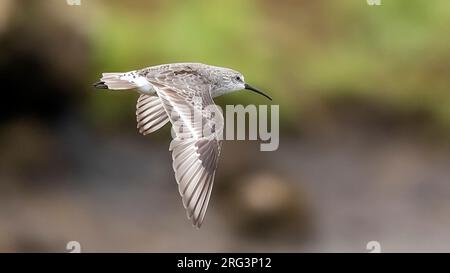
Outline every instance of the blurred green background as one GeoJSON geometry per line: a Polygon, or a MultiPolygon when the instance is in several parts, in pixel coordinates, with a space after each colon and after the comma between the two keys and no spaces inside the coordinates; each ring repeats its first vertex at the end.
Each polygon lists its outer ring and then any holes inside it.
{"type": "MultiPolygon", "coordinates": [[[[0,103],[0,251],[65,251],[67,241],[79,241],[85,251],[366,251],[366,242],[378,240],[384,251],[450,251],[450,145],[450,2],[446,0],[382,0],[382,6],[369,6],[365,0],[340,1],[336,0],[160,1],[131,0],[127,1],[81,0],[81,6],[69,6],[64,0],[0,0],[0,80],[3,97],[0,103]],[[229,141],[225,144],[206,220],[201,230],[195,230],[186,219],[173,177],[168,149],[170,128],[165,128],[145,138],[137,133],[134,114],[138,94],[131,92],[111,92],[94,90],[91,86],[103,72],[120,72],[171,62],[197,62],[233,68],[244,73],[247,81],[269,93],[280,107],[280,149],[275,152],[259,152],[259,142],[229,141]]],[[[217,104],[265,104],[264,98],[243,91],[216,99],[217,104]]]]}

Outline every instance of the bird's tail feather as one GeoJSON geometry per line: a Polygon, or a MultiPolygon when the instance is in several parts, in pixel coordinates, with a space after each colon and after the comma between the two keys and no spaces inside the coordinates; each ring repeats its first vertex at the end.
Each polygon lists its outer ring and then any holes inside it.
{"type": "Polygon", "coordinates": [[[105,73],[101,74],[103,75],[100,81],[94,84],[94,87],[101,89],[120,90],[124,90],[133,89],[138,87],[134,81],[131,79],[133,78],[132,73],[105,73]]]}

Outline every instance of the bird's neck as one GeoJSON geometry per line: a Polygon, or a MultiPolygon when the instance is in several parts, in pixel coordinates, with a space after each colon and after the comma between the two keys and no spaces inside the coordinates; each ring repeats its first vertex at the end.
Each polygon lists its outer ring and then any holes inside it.
{"type": "Polygon", "coordinates": [[[211,95],[213,98],[221,96],[225,94],[232,93],[232,92],[236,92],[238,90],[232,90],[217,88],[219,89],[214,89],[211,91],[211,95]]]}

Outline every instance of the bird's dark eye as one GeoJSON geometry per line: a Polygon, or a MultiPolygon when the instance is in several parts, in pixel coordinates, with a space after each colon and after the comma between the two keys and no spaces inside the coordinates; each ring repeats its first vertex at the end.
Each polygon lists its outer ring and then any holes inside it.
{"type": "Polygon", "coordinates": [[[240,76],[236,76],[235,80],[236,79],[238,81],[242,81],[240,76]]]}

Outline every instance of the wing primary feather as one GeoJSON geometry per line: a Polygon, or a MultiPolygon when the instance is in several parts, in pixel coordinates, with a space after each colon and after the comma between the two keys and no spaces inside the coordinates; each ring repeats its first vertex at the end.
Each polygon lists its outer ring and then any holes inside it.
{"type": "Polygon", "coordinates": [[[141,95],[137,102],[136,109],[136,113],[137,127],[140,133],[146,135],[155,131],[159,129],[169,122],[169,118],[162,104],[161,99],[157,96],[145,95],[141,95]]]}
{"type": "MultiPolygon", "coordinates": [[[[161,101],[161,104],[166,113],[171,113],[168,117],[174,128],[176,136],[170,144],[169,149],[172,153],[173,165],[174,170],[179,192],[182,198],[182,203],[186,210],[188,218],[192,220],[193,225],[199,228],[202,224],[205,216],[213,186],[221,145],[221,141],[217,137],[221,130],[211,130],[205,133],[202,129],[205,125],[209,127],[212,121],[211,113],[206,106],[214,104],[207,85],[200,83],[194,86],[193,82],[186,83],[183,81],[192,80],[188,75],[184,78],[176,77],[172,77],[172,72],[168,72],[162,77],[157,77],[149,79],[161,101]],[[202,99],[200,104],[195,103],[194,96],[202,99]],[[201,114],[201,120],[197,119],[192,115],[201,114]]],[[[144,106],[147,112],[142,113],[149,113],[148,106],[144,106]]],[[[223,117],[219,111],[219,119],[223,120],[223,117]]],[[[145,103],[150,103],[147,99],[145,103]]]]}

